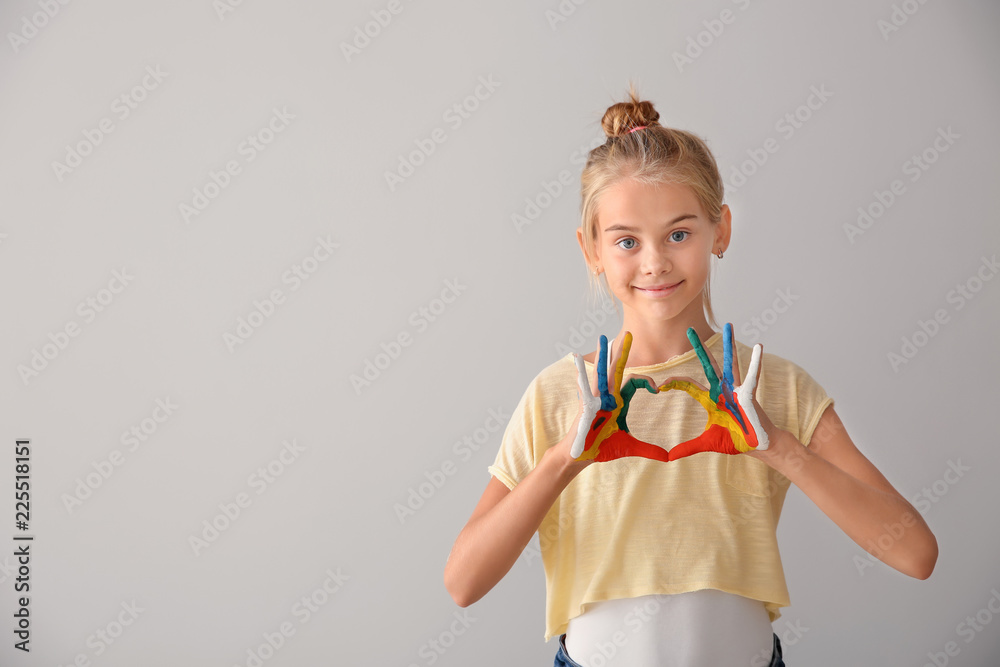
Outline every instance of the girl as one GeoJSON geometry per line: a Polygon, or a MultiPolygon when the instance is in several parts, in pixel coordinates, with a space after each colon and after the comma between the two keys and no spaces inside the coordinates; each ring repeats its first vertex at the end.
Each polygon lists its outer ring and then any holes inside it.
{"type": "MultiPolygon", "coordinates": [[[[450,553],[444,574],[445,586],[462,608],[480,600],[510,569],[537,530],[547,585],[545,640],[559,636],[555,666],[783,666],[780,641],[770,625],[790,603],[776,541],[776,529],[787,488],[793,482],[859,545],[868,550],[881,542],[880,560],[917,579],[929,578],[937,559],[937,542],[923,519],[853,444],[824,389],[798,365],[773,354],[762,354],[753,404],[769,444],[738,455],[707,450],[667,462],[635,454],[597,463],[570,455],[584,407],[572,354],[543,369],[525,391],[507,427],[485,491],[450,553]]],[[[686,334],[691,327],[704,345],[717,376],[722,377],[723,340],[711,308],[709,282],[713,254],[721,260],[730,242],[731,216],[715,160],[704,142],[693,134],[659,125],[657,111],[630,86],[629,101],[611,106],[601,120],[608,142],[592,150],[582,174],[582,223],[576,234],[594,283],[603,275],[608,289],[622,306],[623,326],[610,349],[620,357],[626,331],[633,335],[625,372],[648,377],[657,387],[680,377],[704,385],[709,380],[686,334]]],[[[638,439],[668,449],[698,437],[706,428],[705,407],[683,392],[635,392],[628,410],[629,431],[638,439]]],[[[746,379],[752,351],[736,340],[731,370],[737,387],[746,379]]],[[[594,394],[596,352],[583,358],[594,394]]]]}

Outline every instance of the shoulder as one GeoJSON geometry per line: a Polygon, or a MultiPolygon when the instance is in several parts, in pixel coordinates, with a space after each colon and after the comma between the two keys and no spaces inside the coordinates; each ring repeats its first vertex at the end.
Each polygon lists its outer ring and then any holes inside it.
{"type": "MultiPolygon", "coordinates": [[[[760,375],[757,390],[757,396],[762,405],[769,404],[764,408],[773,407],[775,400],[785,403],[790,409],[794,408],[809,411],[818,406],[822,406],[828,399],[828,395],[824,387],[801,365],[783,356],[765,351],[762,355],[760,375]]],[[[739,350],[742,381],[746,379],[752,354],[752,346],[741,346],[739,350]]]]}
{"type": "Polygon", "coordinates": [[[558,441],[566,432],[577,412],[579,401],[577,391],[576,366],[570,353],[542,369],[529,383],[511,415],[511,424],[503,439],[521,440],[524,445],[532,448],[534,464],[538,462],[544,449],[558,441]]]}
{"type": "Polygon", "coordinates": [[[567,385],[576,385],[577,368],[572,354],[567,354],[544,368],[532,379],[528,386],[527,393],[545,395],[552,393],[564,393],[567,385]]]}
{"type": "MultiPolygon", "coordinates": [[[[792,433],[803,443],[808,443],[814,430],[828,407],[834,402],[823,386],[802,366],[780,355],[764,352],[762,356],[760,378],[757,388],[757,399],[775,425],[792,433]]],[[[743,358],[743,349],[739,350],[741,371],[746,374],[752,351],[750,346],[745,362],[743,358]]]]}
{"type": "MultiPolygon", "coordinates": [[[[774,353],[764,351],[761,356],[761,382],[767,381],[787,382],[792,380],[797,383],[809,381],[814,382],[813,378],[803,367],[789,359],[774,353]]],[[[747,345],[737,340],[736,344],[739,355],[740,368],[745,373],[749,366],[752,357],[753,345],[747,345]]]]}

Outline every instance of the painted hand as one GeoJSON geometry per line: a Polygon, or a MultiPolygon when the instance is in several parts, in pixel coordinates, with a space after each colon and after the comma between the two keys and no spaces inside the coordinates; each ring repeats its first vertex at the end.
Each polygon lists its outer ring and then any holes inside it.
{"type": "Polygon", "coordinates": [[[609,358],[607,336],[601,335],[599,354],[596,366],[600,398],[593,395],[583,358],[577,354],[573,354],[578,371],[578,385],[584,406],[571,454],[577,460],[609,461],[627,456],[637,456],[664,461],[670,460],[666,449],[634,438],[628,431],[626,418],[629,402],[636,389],[642,387],[653,393],[657,393],[654,382],[648,376],[631,376],[623,386],[622,379],[632,341],[631,332],[625,332],[622,351],[614,370],[613,383],[609,389],[609,374],[612,364],[609,358]]]}
{"type": "Polygon", "coordinates": [[[670,451],[670,460],[706,451],[734,454],[766,450],[770,444],[767,432],[762,426],[758,411],[762,411],[754,397],[761,367],[762,345],[757,343],[753,349],[746,380],[740,385],[734,387],[734,374],[739,375],[738,359],[733,342],[732,323],[725,323],[723,338],[724,353],[723,376],[721,383],[713,365],[713,360],[692,327],[686,332],[698,356],[710,385],[709,389],[689,379],[670,379],[658,388],[659,392],[677,389],[685,391],[702,404],[708,414],[705,431],[698,437],[675,446],[670,451]]]}
{"type": "Polygon", "coordinates": [[[628,456],[637,456],[662,461],[670,461],[697,453],[711,451],[728,454],[768,449],[768,437],[758,418],[758,406],[754,396],[760,369],[762,345],[754,345],[747,381],[735,388],[732,373],[739,368],[734,349],[731,324],[727,323],[724,329],[724,357],[723,382],[719,380],[709,356],[693,328],[687,332],[711,386],[707,389],[689,378],[671,378],[658,387],[649,376],[631,376],[623,385],[622,380],[632,340],[630,332],[625,333],[621,354],[615,366],[613,384],[609,385],[610,366],[607,336],[601,336],[597,372],[600,395],[594,397],[582,356],[573,354],[578,371],[578,382],[583,408],[571,454],[577,460],[609,461],[628,456]],[[698,437],[674,446],[670,450],[639,440],[629,433],[626,418],[630,400],[639,387],[655,393],[677,389],[685,391],[705,407],[708,417],[705,431],[698,437]]]}

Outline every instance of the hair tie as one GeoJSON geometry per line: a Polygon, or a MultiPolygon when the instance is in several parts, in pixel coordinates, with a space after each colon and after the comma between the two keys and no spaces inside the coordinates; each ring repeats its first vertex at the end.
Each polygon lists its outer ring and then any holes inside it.
{"type": "Polygon", "coordinates": [[[644,129],[648,127],[649,126],[637,126],[628,131],[627,133],[631,133],[637,130],[644,129]]]}

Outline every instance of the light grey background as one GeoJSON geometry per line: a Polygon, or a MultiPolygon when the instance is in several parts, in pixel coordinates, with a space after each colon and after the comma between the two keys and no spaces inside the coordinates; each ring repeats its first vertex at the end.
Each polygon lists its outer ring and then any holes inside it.
{"type": "Polygon", "coordinates": [[[242,665],[286,622],[294,631],[264,665],[551,665],[556,643],[544,643],[544,577],[541,561],[524,556],[497,587],[467,611],[466,629],[441,581],[447,554],[484,488],[501,436],[490,411],[508,415],[535,374],[570,349],[588,351],[621,325],[587,300],[587,276],[575,239],[582,153],[601,138],[600,117],[633,77],[667,123],[706,137],[730,187],[736,171],[771,138],[778,150],[725,198],[733,210],[734,238],[713,279],[716,314],[744,341],[795,361],[827,388],[857,445],[909,500],[930,489],[923,514],[941,544],[938,565],[929,581],[914,580],[882,564],[858,568],[864,553],[797,488],[789,492],[778,536],[793,604],[775,624],[789,665],[922,665],[955,641],[951,666],[995,666],[1000,655],[1000,621],[987,607],[1000,584],[996,331],[1000,322],[1000,283],[985,263],[998,252],[998,5],[994,2],[625,2],[399,3],[400,11],[349,61],[342,50],[388,3],[244,2],[221,14],[215,3],[50,2],[15,1],[0,6],[0,188],[2,510],[0,664],[68,665],[81,656],[95,665],[242,665]],[[32,440],[31,654],[13,650],[13,441],[32,440]],[[189,541],[242,492],[251,503],[197,556],[189,541]],[[201,213],[185,221],[180,210],[232,159],[241,169],[201,213]],[[224,338],[276,288],[285,301],[232,351],[224,338]],[[906,190],[851,243],[845,229],[897,179],[906,190]],[[61,181],[54,167],[104,119],[115,128],[61,181]],[[385,177],[438,127],[446,139],[392,190],[385,177]],[[282,276],[314,251],[319,236],[339,246],[297,290],[282,276]],[[270,123],[275,108],[294,116],[251,163],[238,147],[270,123]],[[80,330],[27,382],[19,371],[71,322],[80,330]],[[114,101],[141,85],[149,67],[164,73],[124,119],[114,101]],[[109,646],[96,632],[116,632],[123,602],[143,609],[109,646]],[[157,430],[132,452],[119,438],[144,423],[157,430]],[[98,488],[71,509],[65,501],[90,474],[98,488]],[[925,152],[936,161],[914,181],[906,162],[925,152]],[[519,229],[511,216],[526,215],[527,199],[544,204],[532,223],[519,229]],[[134,278],[118,294],[101,293],[122,268],[134,278]],[[369,386],[351,385],[369,362],[384,366],[369,386]],[[252,474],[269,464],[282,471],[263,490],[252,474]],[[90,322],[77,304],[114,297],[90,322]],[[158,398],[178,406],[163,423],[151,422],[158,398]],[[922,344],[912,358],[893,368],[905,338],[922,344]],[[291,439],[302,449],[287,465],[273,463],[291,439]],[[565,169],[571,183],[548,200],[545,190],[565,169]],[[96,471],[117,449],[122,461],[105,480],[96,471]],[[977,614],[993,621],[970,635],[959,626],[977,614]],[[701,53],[680,68],[674,57],[701,40],[701,53]],[[325,601],[306,619],[297,610],[303,596],[325,601]],[[411,337],[394,358],[378,356],[402,334],[411,337]],[[422,490],[428,496],[412,515],[397,511],[422,490]],[[918,332],[940,309],[945,320],[929,337],[918,332]],[[957,138],[938,154],[934,138],[949,128],[957,138]],[[447,110],[457,104],[475,108],[458,124],[447,110]],[[809,116],[789,137],[782,118],[809,116]],[[341,577],[338,591],[323,592],[330,571],[341,577]],[[959,284],[980,290],[967,299],[954,297],[959,284]],[[437,302],[451,280],[459,296],[437,302]]]}

